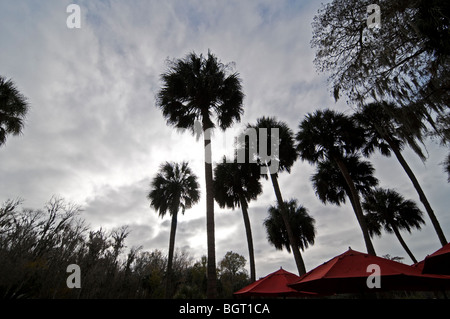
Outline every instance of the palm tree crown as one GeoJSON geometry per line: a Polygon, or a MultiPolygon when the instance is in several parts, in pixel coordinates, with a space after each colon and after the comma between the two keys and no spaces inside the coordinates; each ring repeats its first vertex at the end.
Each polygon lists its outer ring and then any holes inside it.
{"type": "MultiPolygon", "coordinates": [[[[412,200],[407,200],[400,194],[394,190],[388,189],[377,188],[365,196],[362,205],[366,212],[366,216],[373,218],[382,226],[386,232],[393,233],[393,226],[410,232],[413,228],[418,229],[426,222],[422,219],[423,213],[412,200]]],[[[374,229],[372,229],[373,234],[380,234],[374,229]]]]}
{"type": "MultiPolygon", "coordinates": [[[[329,203],[339,205],[345,202],[347,195],[351,201],[352,196],[350,190],[338,167],[335,162],[328,160],[318,162],[316,172],[311,178],[316,195],[324,204],[329,203]]],[[[363,195],[369,193],[378,183],[378,179],[373,176],[375,170],[372,164],[368,161],[362,161],[358,155],[351,155],[344,158],[346,166],[358,192],[363,195]]]]}
{"type": "Polygon", "coordinates": [[[0,146],[5,143],[8,134],[17,135],[21,133],[24,125],[24,118],[27,113],[29,106],[26,99],[18,90],[12,81],[0,76],[0,146]]]}
{"type": "Polygon", "coordinates": [[[319,110],[312,114],[307,114],[299,126],[299,130],[296,136],[297,146],[297,150],[302,159],[314,164],[321,160],[328,159],[332,160],[336,157],[342,157],[346,155],[351,155],[357,151],[363,146],[365,141],[363,129],[355,125],[355,122],[349,117],[341,113],[333,111],[329,109],[319,110]]]}
{"type": "Polygon", "coordinates": [[[182,162],[181,164],[172,162],[167,162],[160,166],[160,170],[153,180],[151,184],[152,189],[148,195],[151,205],[158,211],[160,216],[163,218],[168,211],[172,215],[177,213],[181,207],[182,214],[184,214],[185,210],[190,208],[199,201],[200,197],[199,184],[196,177],[188,166],[188,162],[182,162]]]}
{"type": "Polygon", "coordinates": [[[405,230],[410,233],[413,228],[418,229],[425,223],[422,218],[423,214],[413,201],[407,200],[401,195],[395,191],[388,189],[377,188],[365,195],[362,205],[367,214],[365,216],[368,221],[369,232],[373,235],[381,235],[381,226],[387,233],[394,233],[415,264],[417,261],[407,246],[400,234],[399,230],[405,230]]]}
{"type": "Polygon", "coordinates": [[[376,148],[385,156],[390,156],[392,148],[396,148],[402,151],[406,142],[423,161],[425,157],[420,146],[417,142],[423,143],[423,138],[422,133],[426,128],[420,117],[414,116],[414,114],[408,113],[408,116],[404,116],[405,110],[390,103],[370,103],[359,109],[353,116],[357,123],[365,130],[366,140],[363,150],[365,156],[372,154],[376,148]]]}
{"type": "Polygon", "coordinates": [[[214,194],[217,202],[221,208],[227,207],[232,209],[248,204],[249,201],[254,200],[262,193],[262,186],[260,180],[260,172],[259,168],[256,164],[246,163],[238,163],[236,159],[231,163],[227,163],[225,156],[222,163],[217,165],[214,170],[215,181],[214,182],[214,194]]]}
{"type": "Polygon", "coordinates": [[[194,125],[196,120],[201,121],[204,129],[214,128],[215,124],[211,117],[215,115],[219,128],[225,129],[231,126],[234,121],[239,122],[243,111],[243,92],[240,78],[237,72],[229,74],[230,66],[223,64],[209,51],[207,57],[193,53],[188,54],[185,58],[169,62],[169,70],[162,75],[163,86],[157,96],[157,106],[162,109],[163,115],[166,119],[168,124],[180,128],[186,128],[194,132],[194,125]]]}
{"type": "MultiPolygon", "coordinates": [[[[315,220],[308,214],[308,210],[304,206],[298,205],[297,200],[292,199],[284,204],[287,209],[289,222],[293,230],[296,242],[292,249],[299,249],[304,250],[308,248],[309,246],[314,244],[315,236],[315,220]]],[[[264,223],[269,241],[276,249],[281,250],[284,248],[289,252],[291,252],[291,247],[290,243],[284,222],[281,216],[279,205],[275,206],[270,206],[268,210],[269,216],[264,221],[264,223]]]]}

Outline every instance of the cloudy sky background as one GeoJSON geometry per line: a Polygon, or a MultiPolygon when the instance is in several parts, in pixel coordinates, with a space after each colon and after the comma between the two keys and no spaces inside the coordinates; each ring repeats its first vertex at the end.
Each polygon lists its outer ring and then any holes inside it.
{"type": "MultiPolygon", "coordinates": [[[[243,81],[245,113],[240,124],[236,124],[226,135],[216,131],[213,142],[213,160],[218,162],[225,153],[230,151],[230,137],[262,115],[273,116],[286,122],[295,131],[306,113],[328,107],[350,113],[351,109],[344,102],[334,103],[326,84],[326,75],[316,73],[313,63],[314,53],[310,46],[312,20],[323,0],[297,1],[115,1],[111,0],[81,1],[12,1],[0,0],[0,74],[14,80],[20,90],[29,100],[31,105],[23,135],[19,137],[10,137],[0,151],[0,200],[23,197],[25,207],[40,208],[55,194],[84,207],[83,217],[93,229],[109,229],[128,224],[131,231],[127,243],[128,247],[143,245],[144,250],[162,249],[167,252],[171,217],[161,219],[150,207],[147,198],[150,181],[165,160],[188,161],[201,182],[202,197],[200,203],[178,218],[176,248],[187,250],[194,259],[206,254],[206,236],[203,144],[187,133],[181,134],[166,125],[161,113],[155,106],[155,96],[161,85],[160,76],[166,69],[166,58],[180,58],[193,51],[205,54],[209,48],[225,63],[233,62],[243,81]],[[81,6],[82,29],[68,29],[66,8],[72,2],[81,6]]],[[[308,270],[347,250],[350,245],[355,250],[366,251],[362,236],[351,206],[324,206],[315,196],[309,179],[315,168],[297,160],[290,174],[281,173],[279,183],[285,199],[295,198],[307,208],[316,221],[316,244],[302,253],[308,270]]],[[[441,165],[447,151],[432,141],[427,141],[428,160],[424,164],[408,149],[404,153],[422,185],[448,238],[450,238],[449,185],[441,165]]],[[[292,255],[278,251],[268,244],[262,224],[269,206],[276,202],[270,181],[262,180],[264,191],[257,201],[250,203],[250,215],[254,239],[257,278],[282,268],[297,272],[292,255]]],[[[248,257],[247,246],[241,211],[222,210],[216,204],[216,255],[218,262],[230,249],[248,257]]],[[[423,208],[411,183],[395,158],[384,158],[377,155],[372,158],[381,186],[394,188],[406,197],[415,200],[423,208]]],[[[427,216],[427,226],[404,237],[419,261],[441,246],[427,216]]],[[[406,263],[412,263],[394,236],[386,235],[373,241],[378,255],[404,256],[406,263]]]]}

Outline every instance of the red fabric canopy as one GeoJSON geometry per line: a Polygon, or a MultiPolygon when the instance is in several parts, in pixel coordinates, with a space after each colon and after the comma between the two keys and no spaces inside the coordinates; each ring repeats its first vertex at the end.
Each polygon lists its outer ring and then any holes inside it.
{"type": "MultiPolygon", "coordinates": [[[[265,277],[260,279],[249,285],[234,293],[235,296],[240,297],[258,296],[261,297],[280,297],[287,296],[285,297],[305,296],[305,294],[294,289],[288,286],[288,284],[298,281],[300,277],[283,269],[279,269],[279,270],[270,274],[265,277]]],[[[306,293],[308,295],[314,295],[312,294],[306,293]]]]}
{"type": "Polygon", "coordinates": [[[445,245],[444,246],[433,253],[434,254],[429,255],[429,257],[433,257],[445,254],[449,254],[450,252],[450,243],[449,243],[445,245]]]}
{"type": "Polygon", "coordinates": [[[450,276],[430,275],[424,275],[416,268],[397,262],[359,252],[349,249],[347,252],[335,257],[304,275],[296,282],[289,286],[298,290],[314,292],[322,294],[348,293],[359,292],[389,290],[433,290],[444,289],[450,287],[450,276]],[[373,275],[373,269],[368,269],[369,265],[376,265],[379,267],[380,283],[380,288],[369,288],[367,284],[367,280],[369,276],[373,275]]]}
{"type": "Polygon", "coordinates": [[[444,246],[425,258],[423,261],[423,265],[422,274],[439,274],[450,275],[450,243],[444,246]]]}

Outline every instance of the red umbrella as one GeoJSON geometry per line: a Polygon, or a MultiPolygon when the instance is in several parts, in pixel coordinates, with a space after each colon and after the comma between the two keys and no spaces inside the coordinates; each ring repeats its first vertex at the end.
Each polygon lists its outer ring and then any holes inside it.
{"type": "Polygon", "coordinates": [[[349,293],[359,293],[371,291],[406,290],[440,290],[450,287],[450,276],[434,275],[424,275],[416,268],[394,261],[366,254],[349,249],[347,252],[335,257],[300,277],[298,281],[288,286],[298,290],[314,292],[322,294],[349,293]],[[371,289],[367,283],[372,284],[373,282],[376,286],[371,289]],[[378,284],[374,277],[376,274],[378,278],[378,284]]]}
{"type": "Polygon", "coordinates": [[[432,254],[427,256],[423,261],[423,267],[422,274],[435,274],[450,275],[450,243],[444,246],[432,254]]]}
{"type": "Polygon", "coordinates": [[[410,266],[416,269],[417,269],[421,274],[424,266],[424,260],[421,261],[413,264],[410,266]]]}
{"type": "Polygon", "coordinates": [[[252,296],[265,297],[295,297],[308,295],[310,296],[315,294],[310,293],[306,293],[300,292],[288,286],[288,284],[298,281],[300,277],[294,274],[284,270],[281,267],[279,270],[268,275],[260,279],[236,292],[233,294],[237,297],[248,297],[252,296]]]}

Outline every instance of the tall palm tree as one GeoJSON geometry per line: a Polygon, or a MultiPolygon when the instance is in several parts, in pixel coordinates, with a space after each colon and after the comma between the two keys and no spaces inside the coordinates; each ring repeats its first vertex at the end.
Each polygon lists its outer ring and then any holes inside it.
{"type": "Polygon", "coordinates": [[[253,242],[250,221],[248,213],[248,205],[249,201],[254,200],[262,193],[262,186],[260,180],[260,169],[256,164],[246,163],[238,163],[236,158],[232,164],[227,162],[224,156],[223,162],[215,167],[214,172],[215,179],[214,182],[214,192],[216,201],[221,208],[227,207],[233,209],[240,206],[242,210],[247,239],[249,253],[250,271],[251,280],[253,283],[256,279],[255,261],[253,242]]]}
{"type": "Polygon", "coordinates": [[[328,160],[335,162],[338,167],[348,186],[351,193],[357,219],[361,229],[368,253],[375,256],[375,251],[370,237],[361,207],[359,195],[354,182],[345,163],[345,157],[357,153],[364,143],[364,132],[361,128],[357,127],[352,119],[342,113],[327,109],[325,110],[317,110],[314,114],[308,113],[303,121],[299,124],[299,131],[296,136],[297,144],[297,149],[302,159],[307,161],[312,164],[316,164],[321,161],[328,160]]]}
{"type": "Polygon", "coordinates": [[[410,233],[412,228],[420,229],[425,222],[422,218],[423,214],[413,201],[409,200],[405,200],[403,196],[393,190],[387,189],[377,188],[370,193],[365,195],[362,206],[366,212],[366,217],[368,220],[369,230],[372,235],[381,235],[381,228],[383,227],[387,233],[394,233],[401,244],[413,262],[418,263],[416,259],[400,234],[400,230],[405,230],[410,233]]]}
{"type": "Polygon", "coordinates": [[[190,208],[199,201],[200,197],[199,186],[196,175],[192,173],[187,162],[178,163],[170,162],[166,162],[161,166],[159,171],[151,183],[151,190],[148,195],[148,198],[151,202],[151,206],[159,212],[159,216],[164,217],[168,211],[172,218],[169,245],[169,251],[167,269],[166,292],[166,299],[171,295],[171,285],[172,267],[174,252],[177,223],[177,217],[179,210],[184,214],[185,210],[190,208]]]}
{"type": "Polygon", "coordinates": [[[163,86],[157,96],[157,106],[161,109],[167,124],[178,128],[191,130],[193,134],[198,133],[196,124],[200,123],[204,138],[205,158],[206,208],[207,244],[208,264],[207,271],[208,277],[207,294],[208,298],[215,298],[217,293],[217,283],[215,249],[214,203],[212,158],[211,151],[211,130],[217,125],[223,130],[227,129],[235,122],[239,122],[243,111],[243,100],[244,96],[239,73],[230,73],[231,67],[223,64],[209,51],[206,57],[192,53],[188,54],[184,59],[179,59],[168,63],[168,71],[162,75],[163,86]]]}
{"type": "Polygon", "coordinates": [[[304,266],[303,258],[301,256],[300,249],[304,251],[307,248],[314,243],[316,231],[315,230],[315,220],[308,213],[306,208],[298,205],[296,199],[292,199],[289,201],[284,203],[284,206],[287,212],[289,224],[294,234],[294,244],[289,237],[281,212],[280,206],[270,206],[268,210],[269,216],[264,221],[264,226],[265,226],[269,242],[274,245],[276,249],[281,250],[284,248],[289,252],[297,250],[304,266]]]}
{"type": "Polygon", "coordinates": [[[27,100],[19,91],[12,80],[8,80],[4,77],[0,76],[0,146],[4,145],[8,134],[19,135],[22,131],[24,124],[24,119],[29,108],[27,100]]]}
{"type": "MultiPolygon", "coordinates": [[[[283,199],[278,182],[278,172],[285,171],[289,173],[291,168],[298,156],[295,147],[293,133],[286,123],[279,121],[274,117],[263,117],[258,119],[255,125],[247,125],[247,128],[254,129],[258,132],[256,140],[249,139],[248,148],[256,150],[257,162],[264,167],[273,167],[277,168],[276,172],[270,169],[267,170],[271,180],[280,210],[279,211],[284,222],[291,245],[298,271],[300,275],[306,273],[304,263],[298,249],[295,249],[295,235],[289,223],[287,208],[283,199]],[[278,139],[272,139],[272,129],[278,130],[278,139]],[[263,150],[260,148],[265,146],[267,154],[262,154],[263,150]],[[263,145],[263,138],[267,138],[267,145],[263,145]],[[252,143],[257,144],[252,146],[252,143]]],[[[263,175],[266,179],[268,175],[263,175]]]]}
{"type": "Polygon", "coordinates": [[[366,156],[372,154],[376,147],[384,156],[390,156],[392,151],[393,152],[407,174],[418,194],[420,199],[424,206],[441,243],[443,246],[448,243],[438,220],[424,192],[415,175],[401,153],[407,143],[423,161],[425,157],[418,143],[423,141],[422,131],[426,128],[419,117],[415,117],[413,113],[408,115],[408,123],[404,124],[405,120],[399,120],[402,115],[403,109],[389,103],[372,103],[364,106],[354,114],[354,120],[365,129],[367,136],[367,143],[363,151],[366,156]]]}
{"type": "MultiPolygon", "coordinates": [[[[350,190],[336,163],[329,160],[318,162],[316,172],[311,178],[316,195],[324,204],[329,203],[334,204],[339,206],[341,203],[345,203],[347,196],[354,210],[356,209],[350,190]]],[[[360,157],[356,155],[351,155],[344,158],[345,164],[359,194],[363,196],[371,191],[378,183],[378,179],[373,176],[375,170],[370,162],[360,160],[360,157]]]]}

